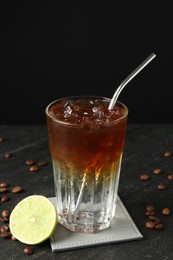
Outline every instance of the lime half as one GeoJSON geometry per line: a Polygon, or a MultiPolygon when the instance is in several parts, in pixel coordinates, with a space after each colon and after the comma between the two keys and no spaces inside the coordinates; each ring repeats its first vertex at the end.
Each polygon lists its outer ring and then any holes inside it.
{"type": "Polygon", "coordinates": [[[49,199],[44,196],[40,195],[32,195],[27,197],[22,200],[15,206],[10,215],[9,224],[10,230],[13,236],[21,242],[23,243],[32,245],[41,243],[50,237],[56,227],[57,221],[56,211],[54,206],[49,200],[49,199]]]}

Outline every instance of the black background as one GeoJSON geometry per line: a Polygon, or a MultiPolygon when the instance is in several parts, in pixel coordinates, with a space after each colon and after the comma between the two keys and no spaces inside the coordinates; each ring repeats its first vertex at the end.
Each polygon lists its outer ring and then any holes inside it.
{"type": "Polygon", "coordinates": [[[86,94],[101,95],[111,97],[118,86],[139,64],[153,52],[158,56],[128,84],[120,95],[119,100],[125,103],[129,109],[129,123],[173,123],[172,84],[173,42],[172,38],[173,28],[172,8],[171,1],[155,1],[151,0],[139,1],[120,0],[111,2],[107,1],[19,1],[1,1],[1,63],[0,124],[40,124],[45,123],[45,108],[49,102],[63,96],[86,94]]]}

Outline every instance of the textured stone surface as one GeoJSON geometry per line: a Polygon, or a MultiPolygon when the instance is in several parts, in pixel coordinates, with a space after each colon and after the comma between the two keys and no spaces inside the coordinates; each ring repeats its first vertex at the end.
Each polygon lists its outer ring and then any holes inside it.
{"type": "MultiPolygon", "coordinates": [[[[127,132],[119,188],[119,194],[123,202],[140,231],[144,237],[142,240],[107,245],[69,251],[52,254],[49,240],[41,244],[34,247],[34,254],[28,257],[31,259],[63,259],[70,260],[83,258],[83,260],[92,259],[106,260],[116,259],[123,260],[130,259],[137,260],[156,259],[160,260],[165,259],[173,259],[172,243],[173,217],[173,205],[172,201],[173,195],[173,182],[167,179],[167,175],[173,172],[173,157],[165,158],[163,153],[168,150],[173,152],[173,124],[163,125],[156,124],[154,125],[132,124],[127,126],[127,132]],[[165,227],[163,230],[150,230],[145,227],[146,216],[145,215],[145,206],[148,204],[155,204],[156,211],[162,220],[165,227]],[[165,207],[169,207],[172,213],[168,216],[162,216],[160,212],[165,207]],[[150,179],[146,181],[141,181],[139,176],[143,173],[149,173],[150,179]],[[161,191],[157,189],[157,184],[165,182],[167,189],[161,191]],[[161,168],[163,173],[156,175],[151,172],[156,168],[161,168]]],[[[54,196],[54,192],[52,168],[47,138],[47,131],[45,125],[37,125],[21,126],[0,126],[0,136],[4,137],[5,141],[0,144],[0,182],[8,182],[10,185],[7,193],[11,200],[4,203],[0,202],[0,212],[5,209],[12,210],[16,203],[23,198],[32,194],[41,194],[50,197],[54,196]],[[36,163],[42,160],[48,161],[47,165],[43,167],[37,172],[29,172],[29,166],[25,164],[25,160],[33,159],[36,163]],[[16,195],[9,190],[15,186],[22,186],[24,191],[16,195]],[[4,152],[12,152],[12,158],[4,158],[4,152]]],[[[17,241],[0,238],[0,259],[15,259],[20,260],[26,257],[23,252],[25,245],[17,241]]]]}

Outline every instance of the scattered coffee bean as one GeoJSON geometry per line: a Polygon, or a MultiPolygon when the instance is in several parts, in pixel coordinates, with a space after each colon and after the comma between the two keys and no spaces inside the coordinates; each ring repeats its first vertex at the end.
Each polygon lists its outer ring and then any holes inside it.
{"type": "Polygon", "coordinates": [[[1,235],[2,238],[11,238],[11,232],[9,231],[5,231],[7,232],[2,232],[1,235]]]}
{"type": "Polygon", "coordinates": [[[7,202],[9,199],[8,195],[2,195],[1,200],[1,202],[7,202]]]}
{"type": "Polygon", "coordinates": [[[9,230],[9,226],[8,225],[5,225],[1,226],[0,230],[1,232],[5,232],[9,230]]]}
{"type": "Polygon", "coordinates": [[[48,165],[47,164],[47,162],[45,161],[40,161],[36,164],[41,167],[48,165]]]}
{"type": "Polygon", "coordinates": [[[0,217],[0,222],[6,222],[6,220],[4,218],[0,217]]]}
{"type": "Polygon", "coordinates": [[[33,165],[34,163],[34,161],[32,160],[26,160],[25,163],[27,165],[33,165]]]}
{"type": "Polygon", "coordinates": [[[0,143],[4,142],[5,138],[2,136],[0,136],[0,143]]]}
{"type": "Polygon", "coordinates": [[[17,240],[12,234],[11,238],[14,242],[15,241],[17,240]]]}
{"type": "Polygon", "coordinates": [[[33,254],[34,252],[33,248],[29,246],[26,246],[24,249],[24,254],[29,255],[33,254]]]}
{"type": "Polygon", "coordinates": [[[0,183],[0,188],[6,188],[10,185],[8,183],[4,182],[2,183],[0,183]]]}
{"type": "Polygon", "coordinates": [[[157,175],[162,173],[162,170],[159,168],[157,168],[153,170],[153,173],[157,175]]]}
{"type": "Polygon", "coordinates": [[[156,208],[152,205],[150,204],[146,206],[146,211],[154,211],[155,209],[156,208]]]}
{"type": "Polygon", "coordinates": [[[154,216],[155,215],[155,211],[153,210],[149,210],[151,211],[146,211],[145,214],[147,216],[154,216]]]}
{"type": "Polygon", "coordinates": [[[167,176],[169,180],[173,181],[173,174],[171,174],[167,176]]]}
{"type": "Polygon", "coordinates": [[[152,221],[147,221],[145,224],[146,228],[153,229],[155,226],[154,222],[152,221]]]}
{"type": "Polygon", "coordinates": [[[8,152],[7,152],[4,154],[5,158],[11,158],[12,157],[12,153],[8,152]]]}
{"type": "Polygon", "coordinates": [[[39,167],[36,165],[34,165],[30,167],[29,170],[29,171],[34,172],[35,172],[39,171],[39,167]]]}
{"type": "Polygon", "coordinates": [[[154,221],[155,225],[157,225],[161,223],[161,219],[159,218],[158,218],[154,221]]]}
{"type": "Polygon", "coordinates": [[[23,190],[21,186],[16,186],[14,187],[10,190],[14,193],[19,193],[23,191],[23,190]]]}
{"type": "Polygon", "coordinates": [[[159,218],[158,217],[154,215],[150,215],[149,214],[148,219],[155,221],[159,218]]]}
{"type": "Polygon", "coordinates": [[[140,176],[140,180],[144,181],[149,180],[149,175],[147,174],[141,174],[140,176]]]}
{"type": "Polygon", "coordinates": [[[1,188],[0,186],[0,193],[4,193],[7,192],[7,188],[1,188]]]}
{"type": "Polygon", "coordinates": [[[164,156],[167,157],[171,157],[172,156],[172,152],[168,151],[165,151],[164,156]]]}
{"type": "Polygon", "coordinates": [[[155,229],[160,230],[164,228],[164,226],[161,222],[160,224],[156,224],[155,227],[155,229]]]}
{"type": "Polygon", "coordinates": [[[160,190],[165,190],[167,188],[165,184],[163,183],[159,184],[158,184],[157,188],[160,190]]]}
{"type": "Polygon", "coordinates": [[[11,212],[8,210],[3,210],[2,213],[2,217],[5,219],[9,218],[11,212]]]}
{"type": "Polygon", "coordinates": [[[165,215],[169,215],[170,213],[170,209],[168,208],[163,208],[162,210],[162,214],[165,215]]]}

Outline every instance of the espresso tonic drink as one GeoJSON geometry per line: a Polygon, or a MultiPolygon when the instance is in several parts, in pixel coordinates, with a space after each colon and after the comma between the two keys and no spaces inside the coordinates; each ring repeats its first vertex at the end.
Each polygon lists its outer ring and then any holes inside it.
{"type": "Polygon", "coordinates": [[[53,166],[53,170],[58,218],[59,222],[64,226],[72,231],[93,233],[109,227],[112,219],[115,215],[116,203],[121,165],[126,129],[128,110],[124,104],[117,102],[114,108],[109,112],[108,107],[111,99],[101,97],[81,96],[64,98],[54,101],[46,107],[48,134],[48,138],[53,166]]]}

